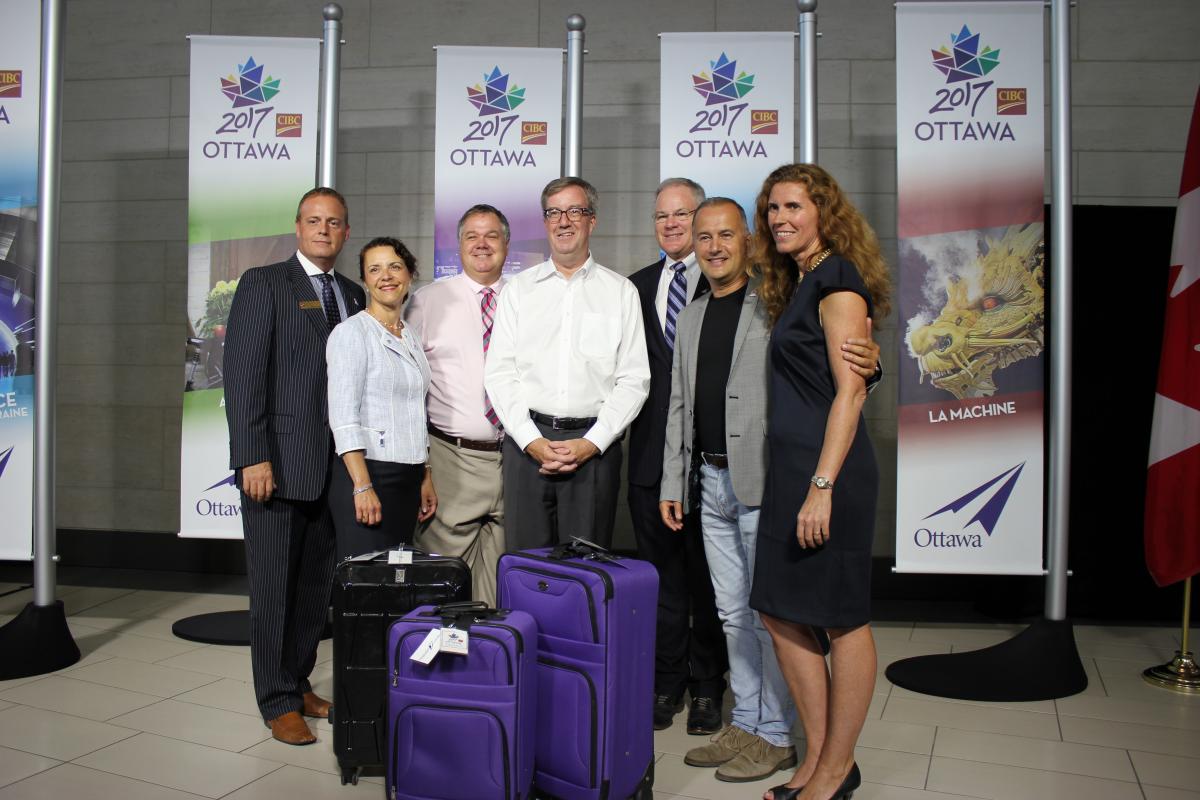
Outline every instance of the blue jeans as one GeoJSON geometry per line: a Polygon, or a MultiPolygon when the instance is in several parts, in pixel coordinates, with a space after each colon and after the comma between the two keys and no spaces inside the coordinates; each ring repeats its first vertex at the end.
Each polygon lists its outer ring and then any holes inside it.
{"type": "Polygon", "coordinates": [[[787,685],[780,671],[771,639],[758,614],[749,607],[760,508],[744,506],[734,495],[729,470],[702,464],[700,468],[700,519],[706,556],[713,584],[716,604],[726,639],[730,669],[730,687],[734,700],[732,723],[746,731],[759,736],[776,746],[789,746],[796,713],[787,685]]]}

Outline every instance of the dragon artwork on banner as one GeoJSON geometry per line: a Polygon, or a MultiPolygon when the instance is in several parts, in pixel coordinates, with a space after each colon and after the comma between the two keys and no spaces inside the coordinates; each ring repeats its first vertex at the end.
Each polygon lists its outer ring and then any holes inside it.
{"type": "Polygon", "coordinates": [[[927,377],[933,385],[958,399],[993,396],[1003,378],[1002,369],[1023,360],[1038,356],[1043,350],[1045,335],[1045,252],[1042,222],[1007,227],[998,238],[981,234],[976,257],[957,264],[933,263],[925,296],[940,292],[946,298],[939,311],[935,305],[909,320],[907,339],[910,356],[916,360],[922,383],[927,377]]]}

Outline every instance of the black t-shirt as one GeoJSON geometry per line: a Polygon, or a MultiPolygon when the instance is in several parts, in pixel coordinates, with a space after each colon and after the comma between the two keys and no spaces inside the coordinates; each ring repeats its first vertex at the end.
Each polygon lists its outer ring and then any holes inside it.
{"type": "Polygon", "coordinates": [[[694,403],[695,414],[696,446],[701,452],[722,454],[726,453],[725,426],[725,394],[731,367],[735,337],[746,290],[744,285],[741,289],[722,297],[710,296],[701,327],[697,353],[696,392],[694,403]]]}

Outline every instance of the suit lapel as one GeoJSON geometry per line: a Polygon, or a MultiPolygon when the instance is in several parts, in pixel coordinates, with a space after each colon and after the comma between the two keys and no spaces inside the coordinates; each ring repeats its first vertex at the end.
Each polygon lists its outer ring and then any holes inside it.
{"type": "Polygon", "coordinates": [[[758,304],[757,286],[748,286],[741,310],[736,331],[731,364],[736,363],[758,304]]]}
{"type": "Polygon", "coordinates": [[[685,377],[687,384],[687,396],[694,399],[696,388],[696,373],[698,357],[699,330],[702,326],[705,310],[708,300],[707,294],[699,297],[695,302],[700,304],[698,310],[690,315],[690,319],[695,321],[686,332],[681,330],[677,331],[676,345],[680,346],[686,341],[687,350],[685,357],[685,377]],[[695,335],[691,335],[693,326],[697,329],[695,335]]]}
{"type": "Polygon", "coordinates": [[[357,284],[334,270],[335,279],[339,284],[346,307],[347,317],[348,318],[363,310],[363,306],[359,298],[360,290],[357,284]]]}
{"type": "Polygon", "coordinates": [[[315,327],[323,340],[328,337],[329,328],[321,302],[314,289],[311,280],[297,258],[294,255],[287,265],[289,278],[293,293],[300,308],[300,313],[306,317],[315,327]],[[316,306],[312,305],[315,300],[316,306]]]}
{"type": "Polygon", "coordinates": [[[656,303],[657,289],[665,259],[661,259],[657,264],[657,270],[653,273],[654,277],[653,281],[648,284],[645,291],[641,293],[644,319],[649,321],[654,333],[652,337],[653,346],[657,349],[658,355],[669,363],[671,359],[671,351],[667,343],[658,314],[656,303]]]}

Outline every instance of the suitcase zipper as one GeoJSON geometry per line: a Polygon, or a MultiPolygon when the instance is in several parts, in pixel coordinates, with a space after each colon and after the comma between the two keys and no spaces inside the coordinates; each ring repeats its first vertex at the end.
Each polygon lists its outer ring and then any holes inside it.
{"type": "MultiPolygon", "coordinates": [[[[495,643],[505,655],[510,685],[516,685],[516,680],[512,657],[499,638],[485,633],[476,634],[472,632],[472,636],[491,641],[495,643]]],[[[413,631],[403,634],[394,651],[392,687],[398,686],[399,668],[401,662],[400,655],[403,648],[403,642],[408,638],[415,635],[428,635],[428,630],[422,631],[413,631]]],[[[514,631],[519,648],[523,651],[522,639],[519,632],[514,631]]],[[[507,626],[496,625],[496,627],[513,630],[507,626]]]]}
{"type": "Polygon", "coordinates": [[[547,666],[579,674],[583,677],[588,686],[590,703],[590,731],[591,737],[590,746],[591,752],[589,776],[589,788],[594,788],[596,783],[597,755],[597,730],[598,726],[597,703],[595,685],[590,676],[584,671],[576,667],[544,657],[539,657],[538,662],[547,666]]]}
{"type": "MultiPolygon", "coordinates": [[[[393,766],[398,754],[395,749],[395,744],[398,740],[398,731],[400,716],[403,712],[412,709],[421,708],[483,714],[494,719],[501,733],[502,759],[504,766],[505,800],[513,795],[512,781],[510,771],[507,731],[503,723],[497,715],[486,710],[456,706],[436,704],[416,704],[405,707],[397,716],[393,728],[393,766]]],[[[389,774],[392,797],[396,798],[397,788],[396,775],[389,774]]]]}
{"type": "Polygon", "coordinates": [[[514,555],[524,558],[548,563],[559,564],[569,563],[573,566],[593,573],[599,576],[605,588],[605,601],[611,600],[613,593],[613,585],[611,576],[603,569],[584,563],[579,563],[581,559],[554,559],[525,552],[514,553],[514,555]]]}
{"type": "MultiPolygon", "coordinates": [[[[592,632],[592,642],[598,644],[599,638],[596,609],[594,600],[586,584],[577,577],[567,574],[534,568],[524,565],[513,566],[514,571],[523,571],[534,574],[551,577],[556,579],[567,580],[578,584],[583,588],[588,604],[589,615],[592,632]]],[[[522,552],[522,557],[537,558],[522,552]]],[[[606,599],[611,596],[606,594],[606,599]]]]}

